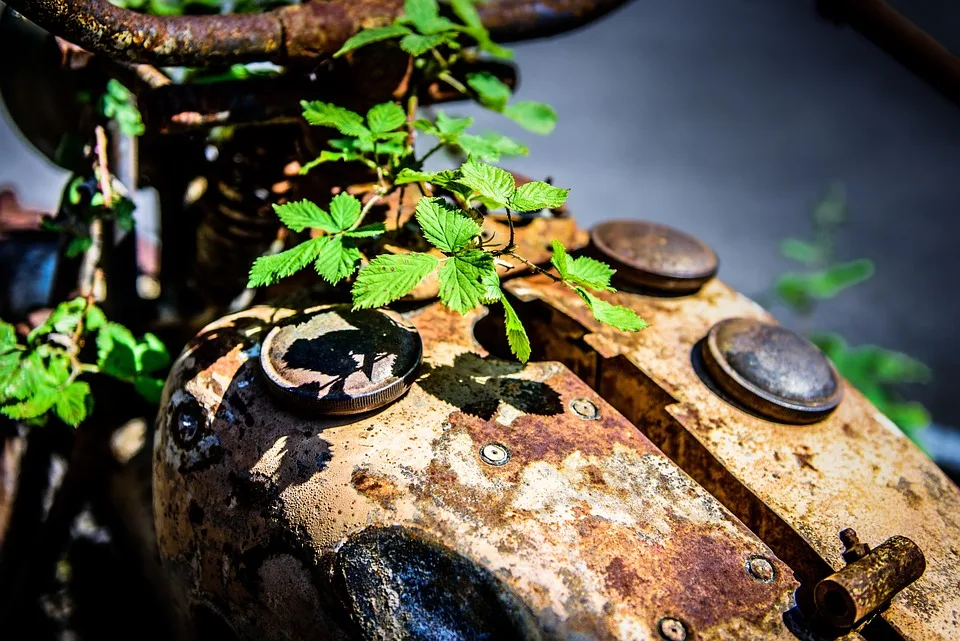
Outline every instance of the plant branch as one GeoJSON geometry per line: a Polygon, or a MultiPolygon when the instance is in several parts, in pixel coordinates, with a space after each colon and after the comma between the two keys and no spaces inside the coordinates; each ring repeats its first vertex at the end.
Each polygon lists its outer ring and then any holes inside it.
{"type": "Polygon", "coordinates": [[[448,72],[443,70],[437,77],[456,89],[464,95],[469,95],[469,91],[466,86],[461,83],[448,72]]]}
{"type": "MultiPolygon", "coordinates": [[[[91,245],[85,254],[80,271],[80,294],[89,300],[96,298],[102,298],[104,293],[104,277],[99,265],[101,259],[103,246],[103,234],[102,221],[98,217],[91,222],[90,229],[91,245]]],[[[107,142],[105,130],[99,124],[95,129],[96,146],[95,151],[96,156],[95,167],[105,207],[109,210],[113,205],[113,193],[110,174],[107,159],[107,142]]]]}
{"type": "Polygon", "coordinates": [[[494,255],[506,255],[518,260],[530,267],[535,273],[545,275],[555,282],[564,282],[563,279],[558,277],[546,270],[533,263],[527,259],[515,253],[512,251],[504,251],[500,254],[495,251],[494,255]]]}

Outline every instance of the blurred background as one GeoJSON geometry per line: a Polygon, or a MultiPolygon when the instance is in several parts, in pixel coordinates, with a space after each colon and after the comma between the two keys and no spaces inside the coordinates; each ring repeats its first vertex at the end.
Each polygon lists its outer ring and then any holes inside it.
{"type": "MultiPolygon", "coordinates": [[[[836,238],[836,260],[873,259],[876,274],[801,318],[782,304],[772,310],[795,329],[841,333],[851,345],[874,344],[909,354],[930,366],[933,382],[898,389],[903,398],[922,402],[941,426],[960,425],[960,405],[954,402],[952,385],[960,360],[960,345],[954,339],[960,301],[954,294],[960,274],[955,249],[960,227],[955,211],[960,198],[960,109],[855,32],[822,20],[810,0],[645,0],[636,2],[575,33],[515,46],[522,77],[518,96],[552,103],[561,117],[556,131],[546,138],[529,134],[491,112],[458,105],[448,111],[475,116],[479,130],[489,126],[528,143],[531,155],[509,162],[514,170],[572,188],[569,206],[585,227],[611,218],[641,218],[664,222],[696,235],[716,249],[721,261],[720,277],[747,295],[764,298],[778,275],[799,267],[780,253],[783,238],[811,239],[814,207],[832,186],[834,199],[845,200],[849,221],[836,238]]],[[[15,189],[23,206],[53,212],[68,176],[28,146],[2,117],[0,121],[0,188],[15,189]]],[[[953,51],[960,50],[960,4],[939,0],[903,0],[891,3],[953,51]]],[[[927,447],[960,467],[960,454],[947,448],[943,430],[926,432],[927,447]]]]}

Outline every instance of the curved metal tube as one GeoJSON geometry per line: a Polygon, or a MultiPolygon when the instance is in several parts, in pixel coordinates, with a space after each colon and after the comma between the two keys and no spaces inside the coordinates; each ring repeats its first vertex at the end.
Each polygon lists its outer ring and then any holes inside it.
{"type": "MultiPolygon", "coordinates": [[[[364,27],[388,22],[400,12],[403,0],[352,0],[312,1],[253,15],[179,16],[160,17],[141,14],[116,7],[105,0],[7,0],[8,5],[48,31],[92,52],[132,62],[169,66],[197,66],[269,60],[279,63],[289,63],[331,55],[351,36],[364,27]]],[[[482,18],[496,40],[513,41],[546,36],[577,28],[623,4],[628,0],[492,0],[477,6],[482,18]]]]}

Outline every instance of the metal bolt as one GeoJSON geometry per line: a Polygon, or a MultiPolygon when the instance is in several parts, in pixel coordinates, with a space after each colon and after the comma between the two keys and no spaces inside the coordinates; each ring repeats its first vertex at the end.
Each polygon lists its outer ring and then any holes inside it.
{"type": "Polygon", "coordinates": [[[846,528],[839,533],[839,537],[845,548],[842,556],[847,563],[852,563],[864,557],[870,551],[870,547],[866,544],[860,542],[858,535],[852,528],[846,528]]]}
{"type": "Polygon", "coordinates": [[[751,318],[732,318],[721,321],[712,327],[702,344],[703,363],[713,382],[732,398],[759,415],[778,422],[802,424],[821,420],[833,411],[842,400],[843,388],[839,374],[825,354],[805,338],[784,327],[751,318]]]}
{"type": "Polygon", "coordinates": [[[763,583],[770,583],[775,579],[776,575],[775,569],[773,565],[766,557],[756,556],[748,559],[746,564],[746,568],[750,575],[756,580],[763,583]]]}
{"type": "Polygon", "coordinates": [[[171,428],[171,434],[174,440],[180,447],[185,449],[190,448],[195,444],[204,425],[204,413],[198,402],[191,398],[178,405],[174,413],[171,428]]]}
{"type": "Polygon", "coordinates": [[[571,400],[570,407],[580,418],[590,420],[595,420],[600,418],[600,413],[598,407],[590,400],[582,398],[571,400]]]}
{"type": "Polygon", "coordinates": [[[501,466],[507,463],[511,457],[509,451],[504,445],[497,443],[487,443],[480,450],[480,457],[485,463],[496,466],[501,466]]]}
{"type": "Polygon", "coordinates": [[[658,624],[658,629],[662,638],[668,641],[685,641],[687,638],[687,631],[683,623],[678,619],[670,617],[663,617],[658,624]]]}

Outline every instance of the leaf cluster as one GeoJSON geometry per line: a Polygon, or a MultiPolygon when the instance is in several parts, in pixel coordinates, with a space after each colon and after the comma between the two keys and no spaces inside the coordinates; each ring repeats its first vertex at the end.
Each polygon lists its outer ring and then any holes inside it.
{"type": "Polygon", "coordinates": [[[12,324],[0,321],[0,413],[12,419],[43,424],[51,412],[68,425],[77,426],[86,418],[93,406],[89,383],[78,378],[86,373],[100,373],[132,384],[138,393],[151,402],[158,402],[163,384],[161,373],[170,363],[169,356],[162,342],[155,336],[148,333],[138,341],[126,327],[108,320],[101,309],[81,297],[57,306],[44,323],[32,331],[21,343],[12,324]],[[81,355],[96,353],[93,362],[83,362],[81,355]]]}
{"type": "Polygon", "coordinates": [[[91,173],[85,176],[74,175],[68,183],[56,218],[44,218],[42,225],[44,229],[63,234],[67,240],[65,255],[71,258],[80,256],[91,247],[90,224],[97,219],[111,221],[122,231],[131,231],[135,225],[133,214],[136,208],[134,202],[125,196],[114,192],[111,207],[107,207],[97,176],[91,173]]]}
{"type": "Polygon", "coordinates": [[[365,118],[356,112],[328,103],[317,101],[302,101],[303,116],[310,125],[334,128],[345,137],[329,141],[334,151],[323,150],[318,158],[302,167],[299,173],[304,174],[317,165],[332,161],[359,161],[374,169],[380,166],[380,161],[386,159],[396,164],[401,156],[413,153],[408,144],[408,132],[399,130],[406,124],[406,115],[402,107],[396,103],[389,102],[376,105],[369,110],[365,118]]]}
{"type": "Polygon", "coordinates": [[[106,85],[105,91],[101,97],[99,107],[103,116],[116,122],[121,133],[130,136],[140,136],[146,131],[133,94],[116,79],[111,78],[106,85]]]}

